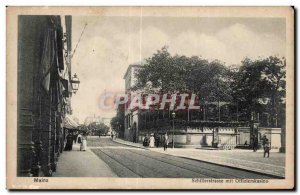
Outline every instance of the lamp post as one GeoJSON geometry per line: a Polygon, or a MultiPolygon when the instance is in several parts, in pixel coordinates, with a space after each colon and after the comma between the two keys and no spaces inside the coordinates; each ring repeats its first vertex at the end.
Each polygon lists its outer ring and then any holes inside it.
{"type": "Polygon", "coordinates": [[[80,82],[78,77],[76,73],[75,73],[71,80],[72,87],[72,91],[75,95],[77,91],[78,91],[80,82]]]}
{"type": "Polygon", "coordinates": [[[174,125],[175,115],[176,115],[174,111],[172,112],[173,124],[173,129],[172,142],[172,147],[174,150],[174,125]]]}

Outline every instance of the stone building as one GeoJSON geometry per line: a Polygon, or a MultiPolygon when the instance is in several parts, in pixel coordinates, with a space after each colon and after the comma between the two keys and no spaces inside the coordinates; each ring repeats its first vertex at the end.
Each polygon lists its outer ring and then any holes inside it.
{"type": "MultiPolygon", "coordinates": [[[[124,130],[124,137],[127,141],[128,140],[136,142],[138,137],[139,128],[138,123],[139,110],[138,109],[130,110],[125,104],[125,108],[124,115],[125,113],[124,130]]],[[[130,95],[132,94],[131,88],[134,87],[135,84],[137,80],[136,77],[136,75],[138,72],[142,67],[142,66],[137,64],[133,64],[129,66],[123,78],[125,81],[125,94],[130,95]]]]}
{"type": "Polygon", "coordinates": [[[17,175],[27,177],[32,176],[36,177],[41,176],[50,176],[55,172],[58,159],[63,150],[64,146],[65,134],[63,125],[65,116],[71,113],[70,99],[72,94],[71,75],[71,38],[72,20],[71,16],[19,16],[18,20],[18,115],[17,122],[18,126],[17,135],[17,143],[18,147],[17,154],[17,175]]]}

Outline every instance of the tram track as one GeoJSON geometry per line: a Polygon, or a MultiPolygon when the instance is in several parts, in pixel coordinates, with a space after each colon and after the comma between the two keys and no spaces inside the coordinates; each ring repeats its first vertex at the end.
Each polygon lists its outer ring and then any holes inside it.
{"type": "Polygon", "coordinates": [[[133,177],[156,178],[218,178],[227,179],[231,178],[244,179],[268,179],[273,178],[272,176],[253,172],[246,171],[232,167],[228,167],[207,162],[203,162],[191,159],[184,158],[142,149],[133,148],[117,143],[116,143],[109,139],[93,141],[91,149],[97,156],[107,163],[116,174],[120,177],[133,177]]]}

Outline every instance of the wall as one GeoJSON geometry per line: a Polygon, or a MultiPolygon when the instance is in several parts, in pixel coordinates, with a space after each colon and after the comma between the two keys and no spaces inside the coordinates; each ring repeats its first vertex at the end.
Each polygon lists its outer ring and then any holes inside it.
{"type": "MultiPolygon", "coordinates": [[[[204,127],[202,128],[197,128],[177,129],[175,131],[174,139],[175,143],[175,147],[213,147],[214,136],[213,136],[217,128],[204,127]]],[[[245,141],[249,147],[250,142],[250,127],[218,127],[218,143],[217,147],[221,149],[233,149],[239,145],[245,145],[245,141]]],[[[279,149],[281,145],[281,128],[268,128],[260,127],[259,132],[261,136],[266,135],[269,140],[270,140],[272,149],[279,149]]],[[[142,142],[147,132],[143,131],[139,133],[139,142],[142,142]]],[[[171,129],[169,132],[170,143],[172,140],[173,133],[171,129]]],[[[162,136],[163,132],[158,133],[162,136]]]]}

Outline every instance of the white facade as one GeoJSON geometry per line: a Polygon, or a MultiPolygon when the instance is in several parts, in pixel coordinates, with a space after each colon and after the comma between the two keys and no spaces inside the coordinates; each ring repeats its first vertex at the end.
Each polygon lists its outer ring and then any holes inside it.
{"type": "MultiPolygon", "coordinates": [[[[125,119],[124,124],[125,122],[125,128],[124,137],[126,140],[135,141],[137,140],[138,136],[138,114],[139,110],[132,110],[128,109],[125,105],[125,119]]],[[[127,94],[131,93],[131,88],[136,84],[137,80],[136,73],[137,75],[138,71],[143,67],[140,65],[134,65],[134,64],[129,66],[124,76],[125,84],[125,93],[127,94]]]]}

